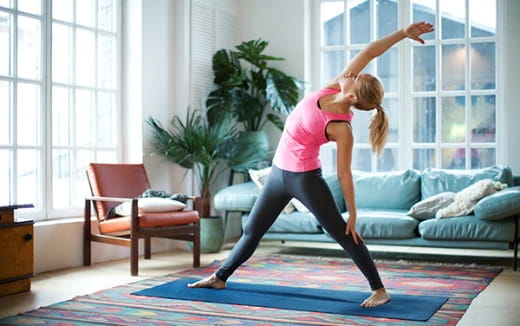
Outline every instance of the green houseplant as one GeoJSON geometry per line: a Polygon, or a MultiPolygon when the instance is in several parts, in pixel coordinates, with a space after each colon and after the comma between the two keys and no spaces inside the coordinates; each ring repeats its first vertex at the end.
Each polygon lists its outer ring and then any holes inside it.
{"type": "Polygon", "coordinates": [[[235,50],[222,49],[217,51],[212,58],[215,88],[208,96],[206,102],[208,119],[212,123],[224,116],[231,116],[242,125],[244,131],[260,131],[268,121],[274,124],[278,129],[282,130],[284,123],[278,115],[266,112],[269,107],[276,113],[289,114],[298,101],[302,82],[269,65],[269,61],[280,61],[285,59],[279,57],[275,57],[264,54],[264,50],[268,45],[267,41],[259,39],[244,42],[237,46],[235,50]]]}
{"type": "Polygon", "coordinates": [[[162,126],[160,122],[150,116],[146,121],[152,132],[152,152],[162,156],[167,160],[192,171],[200,186],[200,196],[195,203],[201,219],[201,228],[202,232],[201,241],[203,252],[214,252],[219,250],[223,239],[223,231],[210,231],[205,228],[205,224],[218,224],[222,230],[222,223],[220,219],[216,222],[211,221],[211,198],[210,187],[220,173],[230,168],[244,170],[255,167],[258,162],[264,159],[264,152],[259,149],[259,145],[255,140],[240,133],[231,119],[221,119],[210,125],[205,116],[196,110],[188,110],[185,122],[176,115],[171,121],[169,129],[162,126]],[[213,249],[209,248],[205,243],[214,236],[221,237],[220,244],[213,249]]]}

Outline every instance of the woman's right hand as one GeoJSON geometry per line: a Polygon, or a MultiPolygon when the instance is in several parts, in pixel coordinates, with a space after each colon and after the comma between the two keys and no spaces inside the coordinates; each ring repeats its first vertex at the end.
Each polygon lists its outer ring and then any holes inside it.
{"type": "Polygon", "coordinates": [[[423,44],[425,43],[423,39],[419,37],[420,35],[434,31],[433,25],[429,23],[423,22],[418,22],[420,23],[415,23],[410,25],[403,30],[406,36],[407,37],[411,39],[415,40],[423,44]]]}

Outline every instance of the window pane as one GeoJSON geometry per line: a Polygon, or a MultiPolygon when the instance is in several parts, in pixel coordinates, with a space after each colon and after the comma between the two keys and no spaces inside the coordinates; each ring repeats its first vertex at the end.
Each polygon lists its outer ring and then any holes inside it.
{"type": "MultiPolygon", "coordinates": [[[[436,0],[412,0],[412,17],[413,17],[412,21],[417,22],[423,21],[435,24],[436,20],[436,0]]],[[[431,40],[435,39],[435,32],[431,33],[423,34],[422,37],[425,40],[431,40]]]]}
{"type": "Polygon", "coordinates": [[[98,46],[98,85],[99,87],[115,89],[115,62],[116,61],[115,54],[116,50],[114,37],[110,36],[104,36],[100,35],[98,38],[99,45],[98,46]]]}
{"type": "Polygon", "coordinates": [[[115,95],[108,93],[103,93],[99,92],[98,95],[98,121],[97,125],[98,133],[98,145],[104,147],[116,147],[115,136],[115,128],[114,128],[116,116],[115,113],[115,95]]]}
{"type": "Polygon", "coordinates": [[[350,22],[348,27],[350,39],[350,44],[362,44],[370,42],[370,34],[371,30],[370,23],[370,5],[369,0],[356,0],[352,1],[347,1],[347,9],[349,16],[350,22]]]}
{"type": "Polygon", "coordinates": [[[464,142],[465,140],[466,129],[465,116],[465,97],[461,96],[455,97],[442,97],[442,123],[441,121],[442,128],[442,142],[464,142]]]}
{"type": "Polygon", "coordinates": [[[465,148],[447,148],[442,150],[442,164],[441,168],[456,169],[465,169],[465,148]]]}
{"type": "Polygon", "coordinates": [[[441,19],[442,39],[464,38],[465,24],[465,1],[461,0],[440,0],[439,3],[441,15],[441,19]]]}
{"type": "Polygon", "coordinates": [[[496,85],[495,52],[495,42],[487,42],[485,43],[475,43],[471,45],[470,57],[471,63],[471,89],[495,89],[496,85]]]}
{"type": "Polygon", "coordinates": [[[90,27],[96,27],[96,16],[95,0],[82,0],[80,1],[76,1],[76,21],[78,24],[90,27]]]}
{"type": "Polygon", "coordinates": [[[53,25],[52,48],[52,74],[53,82],[66,83],[70,83],[72,80],[72,46],[73,42],[72,33],[72,28],[68,27],[65,25],[54,23],[53,25]]]}
{"type": "Polygon", "coordinates": [[[481,37],[496,36],[496,0],[469,0],[470,8],[469,12],[471,28],[471,37],[481,37]]]}
{"type": "Polygon", "coordinates": [[[344,4],[341,0],[341,2],[327,2],[321,3],[320,13],[321,15],[320,19],[322,28],[322,45],[340,45],[344,44],[344,4]]]}
{"type": "Polygon", "coordinates": [[[371,170],[371,166],[372,154],[370,149],[354,149],[353,151],[352,164],[352,169],[355,170],[366,171],[370,172],[371,170]]]}
{"type": "Polygon", "coordinates": [[[322,57],[322,84],[325,84],[329,82],[333,79],[343,70],[345,63],[343,55],[343,51],[326,51],[328,52],[323,52],[322,57]]]}
{"type": "Polygon", "coordinates": [[[436,97],[428,97],[426,98],[418,98],[414,99],[414,115],[415,119],[414,124],[414,131],[413,142],[420,143],[434,143],[436,140],[436,97]]]}
{"type": "Polygon", "coordinates": [[[52,9],[53,19],[55,19],[67,22],[73,22],[73,4],[74,2],[70,0],[53,0],[53,7],[52,9]]]}
{"type": "Polygon", "coordinates": [[[113,0],[98,0],[98,28],[109,31],[115,32],[115,4],[113,0]]]}
{"type": "MultiPolygon", "coordinates": [[[[398,142],[399,136],[399,100],[396,98],[384,98],[383,102],[383,106],[386,110],[389,122],[389,131],[388,135],[387,142],[398,142]]],[[[376,111],[371,111],[374,113],[376,111]]]]}
{"type": "Polygon", "coordinates": [[[71,179],[70,177],[71,155],[71,150],[53,150],[53,208],[57,209],[70,207],[70,197],[71,193],[70,184],[71,179]]]}
{"type": "Polygon", "coordinates": [[[101,163],[114,163],[118,162],[117,153],[114,151],[108,151],[98,150],[96,154],[96,160],[94,161],[101,163]]]}
{"type": "Polygon", "coordinates": [[[377,163],[377,171],[388,171],[397,170],[398,168],[398,149],[394,148],[385,148],[383,151],[381,158],[378,158],[377,163]]]}
{"type": "Polygon", "coordinates": [[[444,45],[442,48],[442,86],[443,90],[465,90],[465,77],[466,55],[466,49],[464,45],[444,45]]]}
{"type": "Polygon", "coordinates": [[[22,145],[39,145],[40,143],[40,96],[40,89],[39,85],[18,83],[17,104],[17,144],[22,145]]]}
{"type": "Polygon", "coordinates": [[[39,20],[20,16],[18,18],[18,60],[17,65],[19,77],[32,79],[36,80],[40,80],[40,59],[41,47],[40,43],[41,39],[41,24],[39,20]]]}
{"type": "Polygon", "coordinates": [[[13,1],[15,0],[0,0],[0,6],[6,7],[8,8],[12,8],[13,6],[13,1]]]}
{"type": "Polygon", "coordinates": [[[58,87],[53,87],[52,106],[52,116],[53,126],[52,124],[53,142],[53,146],[63,146],[72,145],[70,137],[71,137],[70,125],[71,99],[71,93],[68,88],[58,87]]]}
{"type": "Polygon", "coordinates": [[[398,92],[399,74],[399,48],[392,48],[387,51],[381,56],[377,60],[377,75],[381,80],[384,86],[385,92],[398,92]]]}
{"type": "Polygon", "coordinates": [[[32,14],[39,15],[41,14],[41,0],[24,0],[20,1],[20,0],[18,2],[18,8],[20,11],[27,12],[32,14]]]}
{"type": "Polygon", "coordinates": [[[414,91],[434,91],[436,88],[436,63],[435,46],[421,46],[419,47],[413,47],[413,63],[414,91]]]}
{"type": "Polygon", "coordinates": [[[413,152],[413,168],[419,170],[423,170],[427,168],[431,168],[436,166],[436,158],[435,153],[436,153],[434,149],[414,149],[413,152]]]}
{"type": "Polygon", "coordinates": [[[10,136],[10,129],[11,131],[10,124],[11,119],[10,108],[11,108],[10,101],[11,92],[10,87],[10,83],[5,81],[0,81],[0,144],[6,145],[11,143],[10,136]]]}
{"type": "Polygon", "coordinates": [[[12,16],[4,12],[0,12],[0,47],[3,51],[0,51],[0,75],[10,75],[10,70],[11,64],[10,60],[11,54],[11,28],[12,16]]]}
{"type": "Polygon", "coordinates": [[[486,96],[472,96],[471,125],[471,142],[496,142],[496,103],[494,95],[488,95],[486,96]]]}
{"type": "Polygon", "coordinates": [[[16,201],[20,204],[32,203],[37,209],[39,206],[39,182],[41,174],[40,165],[41,160],[39,151],[35,150],[18,150],[16,159],[17,165],[17,196],[16,201]]]}
{"type": "Polygon", "coordinates": [[[76,144],[81,146],[82,145],[94,145],[95,140],[94,135],[95,131],[93,122],[94,118],[94,96],[93,92],[84,90],[76,90],[76,108],[75,112],[76,116],[76,144]]]}
{"type": "Polygon", "coordinates": [[[352,121],[353,132],[356,143],[369,143],[369,131],[368,129],[369,121],[373,113],[369,111],[365,111],[354,109],[354,117],[352,121]]]}
{"type": "Polygon", "coordinates": [[[380,38],[394,32],[398,29],[398,6],[397,1],[377,0],[376,4],[377,18],[377,38],[380,38]]]}
{"type": "Polygon", "coordinates": [[[488,167],[496,164],[496,157],[495,150],[494,148],[490,148],[484,149],[480,148],[478,149],[472,149],[471,152],[471,167],[472,169],[476,169],[488,167]]]}
{"type": "MultiPolygon", "coordinates": [[[[83,200],[85,197],[90,195],[90,188],[88,184],[87,178],[85,176],[85,172],[89,163],[95,162],[95,155],[94,151],[86,150],[77,150],[77,159],[71,174],[72,184],[72,190],[71,205],[75,207],[80,207],[84,204],[83,200]]],[[[114,163],[117,161],[113,160],[106,163],[114,163]]]]}
{"type": "Polygon", "coordinates": [[[77,49],[76,50],[76,81],[79,85],[88,86],[94,86],[95,63],[95,50],[94,33],[81,29],[77,29],[76,34],[77,39],[76,42],[77,49]]]}

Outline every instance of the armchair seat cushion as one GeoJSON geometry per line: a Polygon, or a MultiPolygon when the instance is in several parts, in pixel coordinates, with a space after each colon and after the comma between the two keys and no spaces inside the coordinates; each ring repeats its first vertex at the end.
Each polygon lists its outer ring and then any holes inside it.
{"type": "MultiPolygon", "coordinates": [[[[138,215],[138,223],[140,228],[153,227],[162,227],[178,225],[182,225],[199,222],[198,212],[194,210],[184,210],[186,211],[172,212],[147,213],[138,215]]],[[[114,218],[103,221],[99,223],[99,226],[101,233],[109,233],[127,231],[130,229],[131,221],[131,216],[126,216],[124,217],[114,218]]]]}

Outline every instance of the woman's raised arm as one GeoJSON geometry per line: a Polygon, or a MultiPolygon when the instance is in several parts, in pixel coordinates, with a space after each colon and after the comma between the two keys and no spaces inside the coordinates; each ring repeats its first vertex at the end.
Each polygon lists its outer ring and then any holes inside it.
{"type": "Polygon", "coordinates": [[[424,40],[419,36],[423,34],[431,32],[434,30],[433,25],[425,22],[419,22],[408,26],[373,42],[369,44],[348,63],[340,74],[327,85],[326,88],[339,88],[338,79],[342,76],[357,76],[370,62],[370,61],[384,53],[395,44],[406,38],[412,39],[424,44],[424,40]]]}

